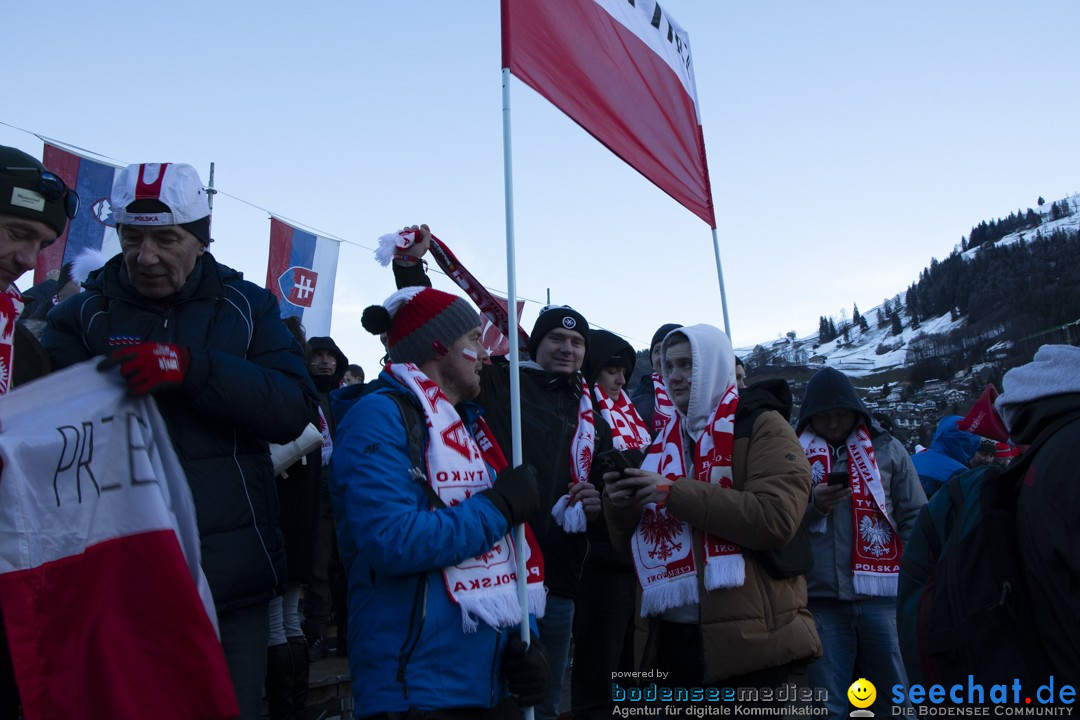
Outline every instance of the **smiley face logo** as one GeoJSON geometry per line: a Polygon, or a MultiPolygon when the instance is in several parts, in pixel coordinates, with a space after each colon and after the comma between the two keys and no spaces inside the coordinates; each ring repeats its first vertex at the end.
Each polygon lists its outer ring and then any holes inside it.
{"type": "Polygon", "coordinates": [[[851,704],[857,708],[866,708],[873,704],[876,697],[876,689],[874,685],[864,678],[859,678],[849,687],[847,695],[851,704]]]}

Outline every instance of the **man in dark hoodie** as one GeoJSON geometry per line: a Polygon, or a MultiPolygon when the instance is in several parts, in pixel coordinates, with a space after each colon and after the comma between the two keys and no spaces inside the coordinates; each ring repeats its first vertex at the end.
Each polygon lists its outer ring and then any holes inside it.
{"type": "Polygon", "coordinates": [[[1080,484],[1076,449],[1080,441],[1080,348],[1066,345],[1044,345],[1037,351],[1032,362],[1008,371],[1003,378],[1003,391],[994,404],[1014,442],[1032,446],[1044,433],[1047,437],[1041,447],[1035,448],[1032,463],[1021,484],[1017,507],[1017,534],[1028,590],[1035,613],[1039,638],[1046,652],[1054,677],[1080,679],[1080,603],[1076,590],[1080,585],[1080,484]]]}
{"type": "MultiPolygon", "coordinates": [[[[880,688],[907,684],[896,631],[896,589],[900,554],[926,498],[908,454],[901,443],[875,425],[849,378],[835,369],[825,368],[813,376],[807,385],[796,430],[812,470],[812,490],[803,521],[811,539],[815,565],[806,576],[810,610],[814,617],[825,654],[808,668],[809,686],[827,689],[829,717],[841,717],[848,710],[846,695],[857,662],[862,674],[880,688]]],[[[879,693],[874,708],[879,717],[890,713],[887,693],[879,693]]]]}
{"type": "Polygon", "coordinates": [[[654,437],[674,412],[673,406],[666,392],[661,374],[660,359],[661,344],[669,332],[682,327],[682,325],[670,323],[662,326],[655,332],[650,345],[650,358],[653,372],[642,376],[637,387],[631,395],[631,399],[640,416],[654,437]],[[656,413],[659,406],[660,412],[656,413]]]}
{"type": "MultiPolygon", "coordinates": [[[[580,591],[581,573],[587,550],[586,525],[601,516],[600,493],[593,481],[602,475],[591,459],[611,446],[611,434],[606,422],[592,410],[591,395],[580,372],[588,348],[589,326],[584,316],[568,306],[548,306],[542,310],[533,327],[528,348],[533,360],[520,364],[522,459],[537,469],[541,510],[529,520],[543,551],[548,598],[545,617],[538,620],[539,637],[545,648],[551,671],[548,696],[536,709],[537,720],[554,720],[558,713],[573,624],[574,600],[580,591]]],[[[511,452],[510,364],[501,362],[483,366],[478,403],[484,408],[487,423],[500,446],[511,452]]],[[[398,287],[431,286],[420,260],[431,245],[427,226],[418,229],[423,240],[394,258],[393,267],[398,287]]]]}
{"type": "MultiPolygon", "coordinates": [[[[347,634],[347,613],[345,609],[346,588],[343,568],[338,555],[334,516],[328,488],[329,466],[324,464],[320,487],[320,497],[312,577],[304,592],[304,630],[308,640],[310,657],[313,661],[322,658],[327,652],[326,635],[332,608],[336,611],[338,622],[339,651],[343,651],[347,634]]],[[[348,365],[348,359],[330,336],[316,336],[308,340],[310,351],[308,367],[311,378],[319,394],[320,406],[329,426],[331,438],[336,434],[336,421],[331,411],[330,393],[339,388],[348,365]]]]}
{"type": "MultiPolygon", "coordinates": [[[[610,684],[616,670],[633,670],[632,649],[635,579],[633,565],[626,556],[612,547],[605,522],[600,518],[588,527],[589,551],[582,574],[582,591],[576,604],[575,658],[571,678],[571,704],[574,719],[611,717],[613,705],[610,684]]],[[[589,348],[582,371],[593,394],[595,412],[604,418],[611,430],[614,448],[622,453],[632,467],[638,467],[651,440],[651,433],[628,396],[625,386],[636,365],[636,354],[629,343],[613,332],[590,329],[589,348]]]]}

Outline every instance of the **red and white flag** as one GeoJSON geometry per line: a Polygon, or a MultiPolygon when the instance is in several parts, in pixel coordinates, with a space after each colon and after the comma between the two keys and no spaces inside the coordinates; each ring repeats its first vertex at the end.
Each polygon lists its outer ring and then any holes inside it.
{"type": "Polygon", "coordinates": [[[199,565],[199,540],[190,490],[154,400],[127,398],[119,375],[99,373],[91,360],[17,389],[0,400],[0,603],[26,720],[46,718],[146,718],[182,720],[235,718],[240,713],[216,629],[216,616],[209,588],[199,565]]]}
{"type": "Polygon", "coordinates": [[[716,227],[688,35],[655,0],[502,0],[502,66],[557,106],[612,151],[712,227],[716,227]]]}

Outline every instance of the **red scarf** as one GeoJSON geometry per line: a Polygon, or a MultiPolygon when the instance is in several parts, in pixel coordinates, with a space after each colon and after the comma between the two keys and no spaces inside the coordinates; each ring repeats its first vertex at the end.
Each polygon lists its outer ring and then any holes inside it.
{"type": "Polygon", "coordinates": [[[602,416],[611,429],[613,445],[617,450],[638,449],[648,445],[651,440],[651,436],[644,422],[640,417],[625,391],[620,392],[618,400],[612,401],[598,385],[594,385],[594,394],[602,416]]]}
{"type": "MultiPolygon", "coordinates": [[[[851,563],[854,590],[860,594],[876,596],[896,596],[899,566],[902,553],[902,544],[894,524],[887,514],[884,491],[868,428],[861,424],[847,439],[849,483],[852,491],[851,516],[853,535],[851,563]]],[[[807,427],[799,438],[812,470],[812,483],[816,485],[824,481],[832,468],[832,458],[828,443],[807,427]]],[[[813,533],[824,533],[828,522],[826,517],[809,525],[808,530],[813,533]]]]}
{"type": "MultiPolygon", "coordinates": [[[[632,548],[638,580],[642,588],[642,616],[658,614],[668,609],[698,602],[697,571],[691,544],[692,530],[689,525],[669,514],[666,508],[650,504],[643,509],[642,517],[632,541],[632,548]]],[[[737,388],[733,385],[726,391],[694,448],[693,467],[695,479],[732,488],[732,464],[734,418],[738,403],[737,388]]],[[[741,586],[745,581],[745,563],[739,546],[704,532],[705,586],[707,590],[741,586]]],[[[677,413],[650,447],[642,468],[673,480],[688,476],[686,469],[681,417],[677,413]]]]}
{"type": "MultiPolygon", "coordinates": [[[[426,452],[427,482],[446,506],[451,507],[492,486],[488,465],[497,473],[507,466],[507,461],[483,419],[478,417],[475,439],[470,435],[455,408],[439,387],[411,363],[390,365],[388,371],[417,396],[425,414],[429,440],[426,452]]],[[[521,617],[516,588],[516,548],[510,533],[505,536],[486,552],[443,570],[444,582],[452,601],[461,607],[463,631],[475,632],[480,620],[495,628],[520,624],[521,617]]],[[[529,610],[538,617],[543,617],[545,601],[543,558],[530,527],[526,525],[527,552],[526,559],[529,610]]]]}
{"type": "MultiPolygon", "coordinates": [[[[581,379],[581,394],[579,398],[578,423],[570,450],[571,455],[570,459],[571,479],[573,484],[588,482],[595,448],[595,426],[593,406],[587,384],[581,379]]],[[[551,514],[565,532],[572,533],[584,532],[586,528],[586,517],[581,502],[572,504],[569,494],[561,496],[552,509],[551,514]]]]}
{"type": "Polygon", "coordinates": [[[652,419],[652,432],[654,436],[658,435],[674,415],[675,411],[674,405],[667,392],[662,376],[658,373],[653,373],[651,377],[653,382],[655,402],[653,418],[652,419]]]}
{"type": "Polygon", "coordinates": [[[22,297],[14,285],[10,285],[6,291],[0,293],[0,395],[5,394],[10,390],[13,370],[13,339],[16,322],[24,307],[22,297]]]}

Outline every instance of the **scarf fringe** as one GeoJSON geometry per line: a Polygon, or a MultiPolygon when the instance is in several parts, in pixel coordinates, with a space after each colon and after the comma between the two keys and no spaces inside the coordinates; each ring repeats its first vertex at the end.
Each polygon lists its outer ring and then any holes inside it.
{"type": "MultiPolygon", "coordinates": [[[[517,597],[517,584],[505,589],[499,589],[482,596],[468,596],[460,600],[462,619],[462,629],[467,634],[475,633],[481,621],[493,628],[511,627],[520,625],[522,618],[521,608],[517,597]]],[[[538,618],[543,617],[546,609],[546,588],[541,584],[531,584],[527,590],[529,613],[538,618]]]]}
{"type": "Polygon", "coordinates": [[[690,573],[677,578],[650,585],[643,589],[641,599],[641,617],[660,614],[670,609],[699,603],[697,573],[690,573]]]}
{"type": "Polygon", "coordinates": [[[853,575],[853,586],[856,593],[864,595],[884,597],[896,597],[898,586],[898,574],[891,574],[871,573],[856,571],[853,575]]]}
{"type": "Polygon", "coordinates": [[[586,531],[586,516],[581,503],[570,505],[570,495],[563,495],[556,503],[551,512],[552,516],[564,531],[568,533],[580,533],[586,531]]]}
{"type": "Polygon", "coordinates": [[[406,234],[415,236],[414,233],[413,234],[400,231],[383,235],[378,238],[378,246],[375,251],[376,260],[384,267],[389,265],[398,249],[403,249],[411,246],[415,242],[404,237],[406,234]]]}
{"type": "Polygon", "coordinates": [[[726,555],[709,558],[706,563],[704,583],[707,590],[737,587],[741,587],[745,582],[745,562],[742,554],[736,555],[726,555]]]}

